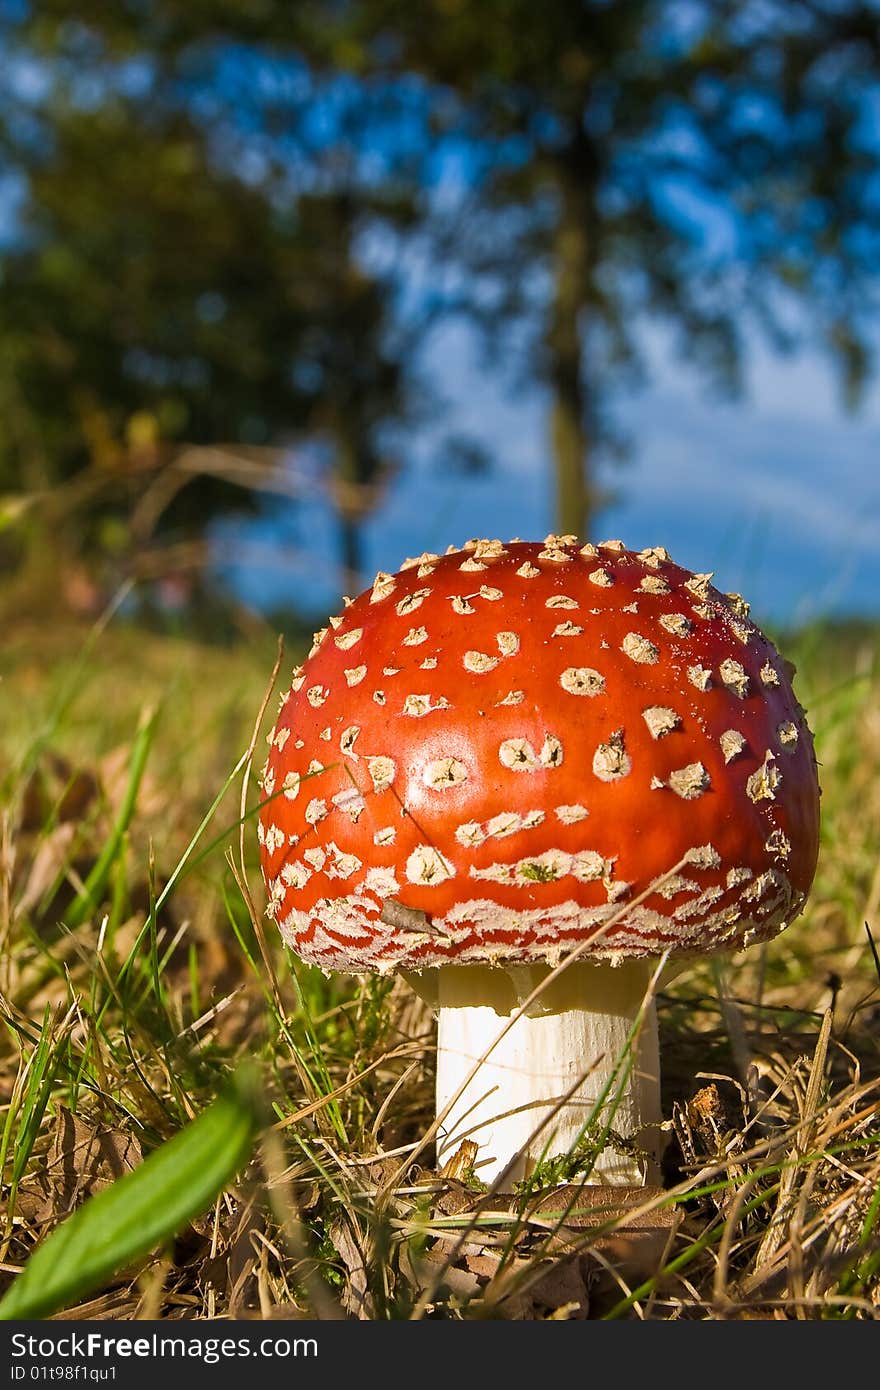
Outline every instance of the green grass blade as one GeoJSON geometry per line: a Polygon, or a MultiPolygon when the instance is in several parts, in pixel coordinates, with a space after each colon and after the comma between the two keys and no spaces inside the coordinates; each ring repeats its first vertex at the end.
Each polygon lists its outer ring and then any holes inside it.
{"type": "Polygon", "coordinates": [[[19,1118],[18,1131],[13,1156],[11,1185],[14,1192],[18,1186],[29,1158],[48,1101],[58,1062],[58,1046],[54,1038],[49,1007],[47,1004],[39,1041],[28,1076],[28,1082],[19,1118]]]}
{"type": "Polygon", "coordinates": [[[90,664],[97,643],[134,586],[133,580],[127,580],[122,584],[91,628],[81,650],[67,672],[60,691],[57,695],[43,729],[32,741],[21,760],[19,772],[23,784],[38,763],[41,754],[52,742],[63,723],[65,717],[88,681],[92,678],[97,667],[90,664]]]}
{"type": "Polygon", "coordinates": [[[0,1302],[0,1320],[42,1318],[90,1294],[117,1271],[123,1270],[180,1230],[187,1221],[205,1211],[220,1191],[232,1180],[251,1155],[263,1113],[253,1073],[240,1074],[230,1091],[213,1102],[202,1114],[145,1159],[139,1167],[88,1200],[40,1245],[0,1302]]]}
{"type": "Polygon", "coordinates": [[[132,967],[143,940],[151,930],[151,920],[158,912],[188,865],[196,846],[235,777],[244,765],[248,753],[243,753],[212,802],[162,890],[151,907],[150,916],[140,930],[119,972],[118,980],[120,984],[132,967]]]}
{"type": "Polygon", "coordinates": [[[144,712],[136,735],[127,788],[117,819],[101,852],[80,893],[65,913],[66,925],[72,930],[79,926],[94,908],[107,883],[133,814],[138,792],[155,732],[159,708],[144,712]]]}

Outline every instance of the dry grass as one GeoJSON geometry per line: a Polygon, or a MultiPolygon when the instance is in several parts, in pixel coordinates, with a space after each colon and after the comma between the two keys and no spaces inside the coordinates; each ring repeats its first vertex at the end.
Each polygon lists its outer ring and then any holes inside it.
{"type": "Polygon", "coordinates": [[[246,1174],[164,1247],[66,1313],[75,1317],[658,1318],[872,1318],[880,1305],[880,977],[867,929],[880,942],[880,642],[876,631],[816,632],[784,645],[801,668],[797,686],[816,732],[823,787],[823,854],[808,911],[779,941],[718,968],[705,961],[681,974],[659,999],[665,1115],[670,1117],[664,1188],[636,1192],[570,1187],[500,1196],[471,1181],[466,1155],[439,1174],[415,1151],[432,1118],[432,1019],[404,984],[328,979],[291,961],[248,911],[244,885],[262,902],[251,819],[244,826],[245,863],[238,864],[240,778],[233,779],[195,844],[196,831],[248,744],[274,656],[269,632],[223,649],[141,632],[116,619],[88,645],[81,631],[16,630],[6,637],[0,700],[0,1007],[6,1024],[0,1055],[4,1118],[0,1268],[6,1282],[67,1212],[127,1170],[204,1108],[241,1056],[258,1058],[274,1117],[246,1174]],[[157,705],[155,726],[140,718],[157,705]]]}

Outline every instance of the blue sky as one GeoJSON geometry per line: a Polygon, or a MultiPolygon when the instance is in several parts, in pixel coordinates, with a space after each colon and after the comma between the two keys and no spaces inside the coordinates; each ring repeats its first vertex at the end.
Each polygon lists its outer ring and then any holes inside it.
{"type": "MultiPolygon", "coordinates": [[[[880,385],[874,385],[855,415],[842,408],[830,368],[813,354],[781,360],[756,344],[749,357],[747,394],[735,402],[717,400],[693,372],[677,365],[662,337],[649,338],[650,385],[618,402],[618,416],[634,443],[630,461],[605,469],[601,478],[619,499],[601,515],[598,538],[618,536],[629,546],[665,545],[675,560],[697,571],[715,570],[719,586],[744,593],[758,617],[782,624],[802,622],[826,614],[880,614],[880,385]]],[[[460,542],[472,535],[541,537],[554,526],[552,478],[547,461],[546,398],[540,390],[507,393],[501,375],[481,368],[477,348],[465,327],[450,325],[436,332],[425,353],[425,365],[448,404],[436,428],[425,430],[413,441],[412,460],[365,528],[368,569],[395,569],[406,556],[460,542]],[[497,461],[487,476],[471,478],[438,466],[435,447],[441,435],[458,429],[490,445],[497,461]]],[[[247,599],[262,606],[288,602],[318,617],[336,603],[335,536],[332,510],[318,493],[285,519],[278,514],[250,531],[250,539],[266,545],[265,563],[225,571],[247,599]]]]}

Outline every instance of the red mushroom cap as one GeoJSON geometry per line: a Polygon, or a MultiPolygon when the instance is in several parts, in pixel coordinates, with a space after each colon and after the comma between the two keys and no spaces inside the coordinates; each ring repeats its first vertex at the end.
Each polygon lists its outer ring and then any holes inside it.
{"type": "Polygon", "coordinates": [[[596,957],[731,950],[775,935],[799,913],[813,879],[818,847],[818,784],[811,735],[791,686],[788,666],[748,616],[747,604],[672,562],[662,548],[633,553],[618,542],[579,546],[573,537],[549,537],[542,543],[471,541],[441,557],[426,554],[377,580],[322,631],[284,698],[270,742],[259,828],[270,915],[299,956],[324,968],[352,971],[414,969],[454,962],[556,961],[565,949],[594,937],[596,957]],[[675,873],[645,897],[645,889],[677,866],[675,873]]]}

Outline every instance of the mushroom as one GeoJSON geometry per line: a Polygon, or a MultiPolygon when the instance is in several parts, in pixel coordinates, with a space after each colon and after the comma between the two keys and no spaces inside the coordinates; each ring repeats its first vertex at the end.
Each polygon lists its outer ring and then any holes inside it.
{"type": "Polygon", "coordinates": [[[467,1138],[478,1144],[477,1173],[490,1182],[526,1177],[543,1157],[569,1151],[585,1133],[607,1135],[593,1175],[603,1182],[645,1182],[660,1152],[659,1062],[653,994],[658,958],[735,950],[773,937],[800,913],[814,874],[818,844],[818,782],[810,732],[790,684],[793,671],[749,617],[746,602],[672,562],[661,547],[633,553],[617,541],[580,545],[572,536],[549,536],[543,543],[478,540],[406,561],[397,574],[384,573],[321,632],[282,700],[264,773],[259,833],[270,914],[295,953],[325,970],[402,972],[435,995],[439,1016],[437,1061],[438,1161],[467,1138]]]}

